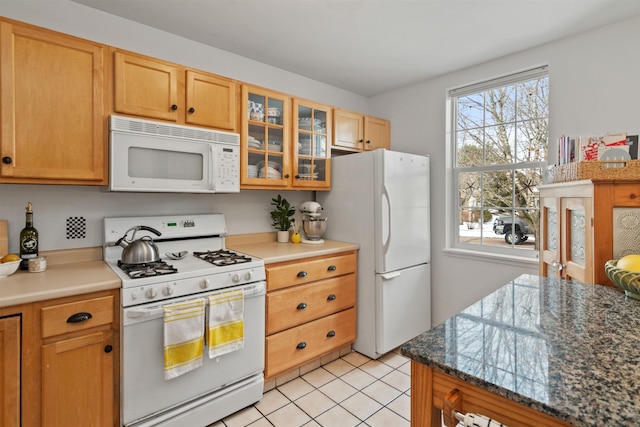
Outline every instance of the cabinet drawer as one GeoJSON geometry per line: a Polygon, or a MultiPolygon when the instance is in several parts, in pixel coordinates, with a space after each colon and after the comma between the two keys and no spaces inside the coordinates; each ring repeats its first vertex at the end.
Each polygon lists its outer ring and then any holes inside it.
{"type": "Polygon", "coordinates": [[[640,207],[640,189],[636,183],[631,184],[627,183],[625,184],[618,184],[614,186],[614,206],[621,207],[640,207]]]}
{"type": "Polygon", "coordinates": [[[42,338],[88,329],[94,327],[111,323],[114,319],[114,296],[101,297],[45,307],[41,308],[41,316],[42,338]]]}
{"type": "Polygon", "coordinates": [[[314,320],[346,309],[355,306],[356,300],[356,275],[352,273],[347,275],[321,281],[288,288],[268,293],[266,297],[266,308],[267,322],[266,333],[270,334],[314,320]]]}
{"type": "Polygon", "coordinates": [[[355,272],[357,267],[357,255],[355,251],[346,254],[342,254],[334,256],[325,256],[312,258],[300,261],[293,261],[266,267],[267,281],[267,290],[269,291],[310,282],[322,279],[339,276],[355,272]]]}
{"type": "Polygon", "coordinates": [[[356,309],[352,308],[347,310],[322,318],[288,330],[266,337],[266,360],[265,377],[271,377],[312,360],[326,353],[339,348],[354,341],[356,336],[356,309]]]}

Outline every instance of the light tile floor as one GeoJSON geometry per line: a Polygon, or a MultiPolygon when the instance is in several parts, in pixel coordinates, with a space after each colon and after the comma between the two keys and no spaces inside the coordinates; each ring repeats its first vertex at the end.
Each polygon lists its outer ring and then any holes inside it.
{"type": "Polygon", "coordinates": [[[410,427],[410,360],[395,351],[373,360],[356,352],[349,353],[300,377],[279,386],[265,393],[261,401],[208,427],[309,427],[313,426],[336,427],[410,427]]]}

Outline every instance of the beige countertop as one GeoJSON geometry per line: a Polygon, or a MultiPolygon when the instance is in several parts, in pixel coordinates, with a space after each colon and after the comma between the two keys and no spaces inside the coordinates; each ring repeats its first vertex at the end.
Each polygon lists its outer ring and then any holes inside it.
{"type": "Polygon", "coordinates": [[[44,252],[39,255],[47,256],[47,266],[46,271],[38,273],[31,273],[27,271],[19,270],[11,276],[0,278],[0,307],[7,307],[15,305],[105,290],[117,289],[121,287],[121,282],[117,275],[102,260],[102,248],[85,248],[69,250],[44,252]]]}
{"type": "MultiPolygon", "coordinates": [[[[42,252],[40,255],[47,257],[47,267],[44,272],[36,273],[20,270],[10,276],[0,279],[0,307],[4,307],[105,290],[117,289],[121,288],[121,281],[108,265],[102,261],[102,247],[42,252]]],[[[329,240],[321,244],[285,243],[276,243],[275,233],[258,233],[252,234],[227,236],[226,241],[227,248],[263,259],[268,264],[310,257],[327,255],[359,249],[358,244],[329,240]]]]}
{"type": "Polygon", "coordinates": [[[275,233],[257,233],[259,234],[236,235],[226,237],[226,248],[244,253],[264,260],[265,264],[269,264],[317,256],[322,256],[331,254],[359,249],[359,245],[352,243],[330,240],[326,240],[321,244],[289,243],[280,243],[276,242],[275,233]]]}

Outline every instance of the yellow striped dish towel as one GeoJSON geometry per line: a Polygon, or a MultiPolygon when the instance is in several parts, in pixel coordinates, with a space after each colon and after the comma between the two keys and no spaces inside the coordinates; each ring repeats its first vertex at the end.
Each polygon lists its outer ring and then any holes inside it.
{"type": "Polygon", "coordinates": [[[164,374],[165,380],[172,379],[199,367],[203,364],[205,307],[205,298],[179,303],[164,306],[164,374]]]}
{"type": "Polygon", "coordinates": [[[219,293],[209,296],[208,337],[209,358],[213,358],[244,348],[244,290],[238,290],[219,293]]]}

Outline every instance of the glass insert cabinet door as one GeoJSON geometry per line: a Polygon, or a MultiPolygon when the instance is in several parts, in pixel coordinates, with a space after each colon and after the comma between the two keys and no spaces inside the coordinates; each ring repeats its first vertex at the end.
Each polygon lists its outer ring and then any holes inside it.
{"type": "Polygon", "coordinates": [[[286,95],[262,89],[243,86],[242,93],[243,98],[242,107],[243,125],[241,139],[243,145],[242,154],[242,161],[243,167],[241,181],[242,185],[255,186],[285,187],[290,185],[291,179],[290,150],[290,109],[291,101],[286,95]]]}
{"type": "Polygon", "coordinates": [[[293,99],[293,121],[294,127],[293,150],[293,187],[311,187],[315,189],[330,188],[330,168],[332,116],[331,107],[306,101],[293,99]]]}

